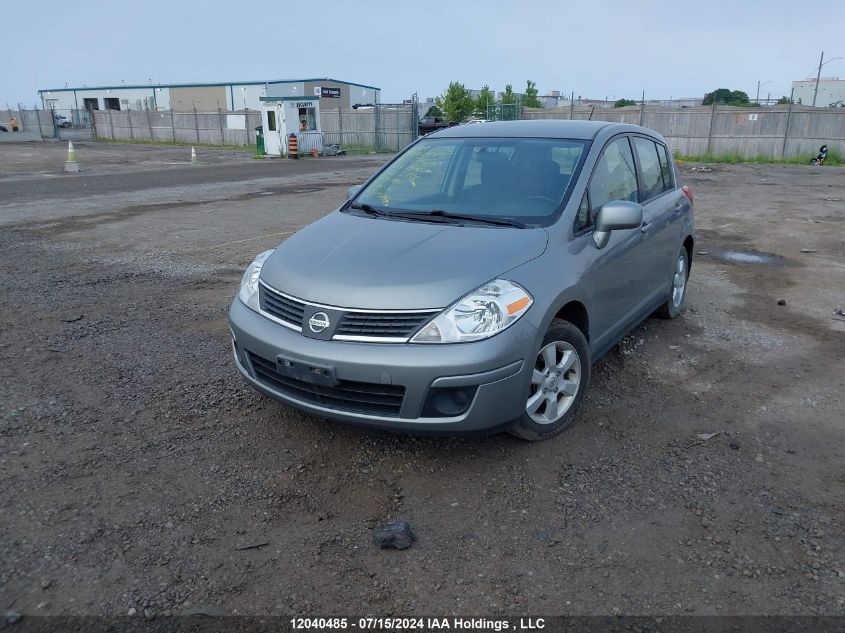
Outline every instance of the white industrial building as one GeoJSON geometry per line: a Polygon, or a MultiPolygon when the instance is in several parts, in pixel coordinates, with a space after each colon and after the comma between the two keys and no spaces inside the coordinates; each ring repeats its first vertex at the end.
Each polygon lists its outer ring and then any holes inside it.
{"type": "Polygon", "coordinates": [[[792,82],[793,96],[794,103],[809,106],[813,106],[814,95],[818,83],[818,92],[816,98],[815,107],[845,106],[845,80],[841,80],[837,77],[822,77],[817,83],[816,79],[806,79],[792,82]]]}
{"type": "Polygon", "coordinates": [[[172,84],[150,85],[120,85],[92,87],[70,87],[38,90],[44,108],[58,111],[111,110],[154,110],[196,111],[205,112],[223,110],[261,109],[262,97],[318,97],[323,109],[354,107],[360,105],[371,105],[380,102],[380,89],[369,85],[328,78],[278,80],[247,82],[172,84]]]}

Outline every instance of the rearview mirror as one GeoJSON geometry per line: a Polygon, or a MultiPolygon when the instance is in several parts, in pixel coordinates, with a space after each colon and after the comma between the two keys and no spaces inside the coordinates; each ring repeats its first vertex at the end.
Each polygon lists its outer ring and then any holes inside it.
{"type": "Polygon", "coordinates": [[[363,185],[357,185],[348,188],[346,198],[347,196],[347,200],[352,199],[361,189],[363,185]]]}
{"type": "Polygon", "coordinates": [[[597,248],[604,248],[609,240],[611,231],[641,227],[643,215],[642,206],[637,203],[620,200],[605,203],[597,214],[593,239],[597,248]]]}

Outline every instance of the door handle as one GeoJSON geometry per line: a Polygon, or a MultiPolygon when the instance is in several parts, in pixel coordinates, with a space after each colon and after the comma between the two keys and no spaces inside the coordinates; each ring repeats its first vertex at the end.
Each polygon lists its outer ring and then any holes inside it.
{"type": "Polygon", "coordinates": [[[651,227],[652,226],[652,222],[644,222],[641,226],[641,232],[643,233],[647,233],[651,227]]]}

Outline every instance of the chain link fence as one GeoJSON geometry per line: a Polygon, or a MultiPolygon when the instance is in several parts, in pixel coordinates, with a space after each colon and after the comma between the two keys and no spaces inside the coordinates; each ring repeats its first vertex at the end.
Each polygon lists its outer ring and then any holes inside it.
{"type": "MultiPolygon", "coordinates": [[[[20,136],[10,136],[11,140],[29,138],[51,138],[63,140],[92,140],[96,139],[135,142],[162,142],[234,146],[255,146],[257,128],[262,125],[261,111],[247,109],[237,111],[219,110],[215,112],[140,110],[52,110],[19,108],[0,111],[0,122],[11,134],[13,121],[20,136]]],[[[382,104],[358,108],[321,110],[322,145],[337,145],[348,153],[398,152],[418,137],[418,123],[415,104],[382,104]]]]}
{"type": "MultiPolygon", "coordinates": [[[[541,109],[492,104],[486,116],[491,120],[536,119],[564,119],[599,120],[642,125],[661,132],[676,153],[684,156],[733,155],[743,158],[792,159],[815,155],[820,145],[827,144],[831,150],[845,157],[845,108],[815,108],[792,104],[763,107],[737,107],[721,105],[673,108],[662,105],[644,104],[619,108],[585,107],[570,103],[568,107],[541,109]]],[[[255,110],[200,112],[141,110],[104,111],[27,109],[19,108],[0,109],[0,123],[8,132],[0,132],[1,140],[52,138],[66,140],[103,139],[125,141],[147,141],[236,146],[254,146],[256,128],[261,125],[261,113],[255,110]]],[[[354,109],[325,109],[321,111],[323,145],[337,145],[349,153],[397,152],[418,138],[418,121],[415,104],[400,104],[382,104],[354,109]]]]}
{"type": "Polygon", "coordinates": [[[815,108],[790,104],[769,107],[740,107],[717,105],[703,107],[677,108],[644,105],[613,108],[568,107],[549,109],[523,109],[522,119],[584,119],[626,123],[645,126],[662,134],[676,154],[687,156],[714,156],[735,155],[747,159],[756,158],[780,160],[814,156],[823,143],[845,157],[845,108],[815,108]]]}
{"type": "Polygon", "coordinates": [[[375,106],[350,109],[321,110],[321,126],[325,145],[337,144],[348,152],[397,152],[418,138],[418,128],[417,109],[415,104],[380,104],[375,106]]]}

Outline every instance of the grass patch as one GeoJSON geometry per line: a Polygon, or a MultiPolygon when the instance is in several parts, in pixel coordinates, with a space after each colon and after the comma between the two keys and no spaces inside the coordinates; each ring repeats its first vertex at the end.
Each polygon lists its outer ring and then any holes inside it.
{"type": "Polygon", "coordinates": [[[113,139],[101,137],[96,137],[95,141],[99,143],[126,144],[161,145],[161,146],[182,147],[188,148],[195,147],[244,151],[250,151],[254,152],[256,146],[252,145],[214,144],[210,143],[177,141],[154,139],[137,139],[133,140],[113,139]]]}
{"type": "MultiPolygon", "coordinates": [[[[813,156],[785,158],[775,158],[764,156],[745,157],[740,152],[731,152],[723,154],[706,153],[699,156],[675,155],[675,160],[680,163],[701,163],[724,164],[798,164],[807,165],[813,156]]],[[[824,166],[840,166],[845,165],[845,157],[834,149],[830,149],[824,166]]]]}
{"type": "MultiPolygon", "coordinates": [[[[227,144],[223,145],[210,143],[177,141],[156,139],[139,139],[131,140],[96,137],[94,140],[99,143],[156,145],[165,146],[191,148],[189,147],[233,150],[251,152],[255,154],[255,145],[235,145],[227,144]]],[[[349,155],[388,154],[395,154],[395,151],[387,149],[377,149],[373,146],[358,144],[347,144],[340,147],[349,155]]],[[[257,159],[262,157],[255,155],[257,159]]]]}

